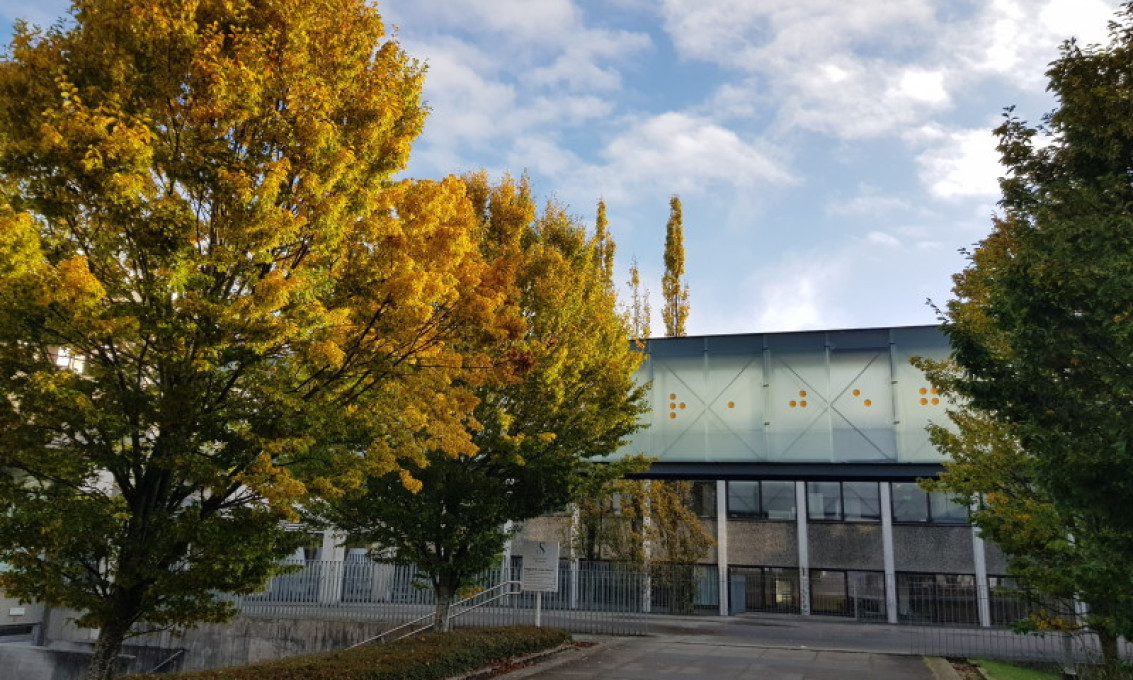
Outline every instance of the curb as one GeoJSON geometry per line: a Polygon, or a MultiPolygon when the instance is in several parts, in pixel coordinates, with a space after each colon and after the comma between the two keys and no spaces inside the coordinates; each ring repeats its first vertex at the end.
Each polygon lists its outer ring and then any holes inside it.
{"type": "Polygon", "coordinates": [[[952,665],[947,659],[940,657],[923,657],[925,663],[928,667],[936,680],[960,680],[960,677],[952,665]]]}
{"type": "Polygon", "coordinates": [[[545,650],[520,657],[511,658],[501,662],[475,670],[463,675],[451,677],[445,680],[482,680],[493,677],[505,677],[509,679],[524,678],[568,662],[584,654],[588,651],[607,646],[600,643],[587,647],[578,647],[575,640],[551,649],[545,650]],[[537,664],[511,671],[507,671],[508,666],[537,664]]]}

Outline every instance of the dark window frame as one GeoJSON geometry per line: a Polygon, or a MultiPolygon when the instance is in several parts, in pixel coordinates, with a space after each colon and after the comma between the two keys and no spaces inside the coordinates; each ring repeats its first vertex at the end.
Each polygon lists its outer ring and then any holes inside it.
{"type": "Polygon", "coordinates": [[[966,509],[964,520],[959,520],[944,518],[938,518],[934,516],[932,499],[934,495],[941,498],[948,495],[943,492],[930,492],[920,488],[918,482],[890,482],[890,507],[893,524],[916,526],[951,526],[955,527],[970,526],[970,509],[966,509]],[[896,510],[897,496],[895,488],[897,484],[913,485],[920,492],[923,503],[925,520],[906,519],[899,519],[896,510]]]}
{"type": "Polygon", "coordinates": [[[725,487],[726,501],[726,520],[752,520],[778,522],[797,522],[798,516],[798,504],[794,492],[795,481],[781,480],[728,480],[725,487]],[[764,487],[767,483],[791,485],[792,511],[790,518],[778,517],[771,517],[766,503],[767,495],[764,491],[764,487]],[[752,513],[734,511],[732,501],[733,497],[732,490],[732,484],[756,484],[756,510],[752,513]]]}
{"type": "Polygon", "coordinates": [[[870,524],[881,522],[882,509],[880,489],[880,482],[868,480],[841,480],[839,481],[807,481],[807,500],[806,509],[808,522],[819,523],[837,523],[870,524]],[[846,496],[845,487],[846,483],[855,484],[873,484],[876,491],[876,517],[863,518],[859,517],[846,519],[845,500],[846,496]],[[811,515],[810,509],[811,484],[838,484],[838,514],[836,518],[824,517],[815,517],[811,515]]]}

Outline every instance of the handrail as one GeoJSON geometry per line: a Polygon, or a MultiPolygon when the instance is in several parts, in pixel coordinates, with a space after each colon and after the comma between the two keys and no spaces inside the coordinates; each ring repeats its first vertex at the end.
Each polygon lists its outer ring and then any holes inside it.
{"type": "MultiPolygon", "coordinates": [[[[451,604],[448,615],[449,621],[476,609],[501,599],[521,592],[518,588],[520,581],[505,581],[497,585],[451,604]],[[463,609],[459,609],[462,605],[497,590],[503,591],[498,594],[474,605],[465,606],[463,609]]],[[[432,627],[431,623],[387,639],[388,636],[397,631],[415,626],[423,622],[435,618],[435,612],[423,616],[400,625],[348,647],[350,649],[375,642],[384,643],[402,639],[426,630],[432,627]]]]}
{"type": "Polygon", "coordinates": [[[184,648],[179,648],[170,656],[156,666],[149,670],[148,673],[154,673],[156,672],[180,656],[184,655],[187,650],[184,648]]]}

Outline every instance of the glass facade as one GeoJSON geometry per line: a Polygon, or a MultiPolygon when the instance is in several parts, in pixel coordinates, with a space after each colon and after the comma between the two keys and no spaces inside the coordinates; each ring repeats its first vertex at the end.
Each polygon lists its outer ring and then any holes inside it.
{"type": "Polygon", "coordinates": [[[638,373],[639,381],[651,383],[651,411],[646,417],[647,424],[619,454],[645,453],[663,462],[939,463],[942,457],[930,444],[924,427],[930,422],[946,424],[945,404],[920,371],[909,363],[913,357],[946,358],[949,352],[946,337],[935,327],[902,328],[650,339],[646,345],[647,358],[638,373]]]}

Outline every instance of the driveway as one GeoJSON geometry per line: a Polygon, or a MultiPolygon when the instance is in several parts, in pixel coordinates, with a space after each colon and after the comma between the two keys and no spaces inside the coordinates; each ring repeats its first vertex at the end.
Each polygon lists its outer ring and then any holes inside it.
{"type": "Polygon", "coordinates": [[[661,635],[648,637],[605,639],[594,646],[570,652],[538,666],[505,675],[505,679],[534,678],[541,680],[902,680],[934,680],[935,676],[922,657],[871,652],[833,651],[723,643],[711,639],[691,640],[686,637],[661,635]]]}

